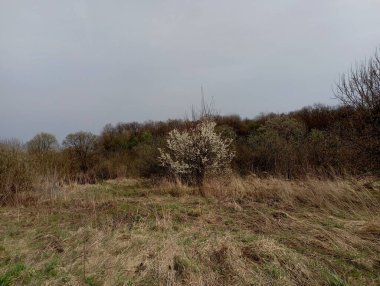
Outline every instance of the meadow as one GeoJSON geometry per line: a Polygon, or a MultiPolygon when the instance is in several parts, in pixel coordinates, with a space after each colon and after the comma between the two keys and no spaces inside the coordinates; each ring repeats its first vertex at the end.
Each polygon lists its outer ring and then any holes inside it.
{"type": "Polygon", "coordinates": [[[220,179],[209,179],[204,183],[205,197],[199,196],[195,188],[164,179],[155,181],[143,179],[129,179],[111,180],[89,185],[67,184],[62,185],[53,181],[47,182],[37,190],[20,193],[13,203],[0,207],[0,285],[380,285],[380,181],[374,178],[354,179],[347,178],[288,180],[271,177],[261,178],[254,176],[245,177],[231,176],[220,179]]]}

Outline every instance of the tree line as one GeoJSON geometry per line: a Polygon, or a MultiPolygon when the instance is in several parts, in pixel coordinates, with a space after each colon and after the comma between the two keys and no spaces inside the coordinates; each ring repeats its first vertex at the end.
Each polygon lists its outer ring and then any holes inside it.
{"type": "MultiPolygon", "coordinates": [[[[372,135],[372,130],[362,118],[361,112],[350,106],[331,107],[320,105],[316,105],[286,114],[265,114],[253,119],[243,119],[236,115],[214,117],[216,132],[226,139],[231,139],[235,156],[232,161],[232,169],[243,176],[250,173],[279,175],[289,178],[296,178],[311,174],[327,174],[332,171],[341,174],[345,173],[358,174],[378,171],[379,165],[378,149],[374,148],[377,141],[372,135]]],[[[61,146],[53,134],[43,133],[38,134],[24,145],[11,142],[2,142],[3,150],[8,145],[18,148],[27,154],[37,170],[43,173],[55,172],[68,179],[77,180],[89,180],[110,179],[123,176],[136,176],[147,177],[164,175],[165,171],[159,164],[159,149],[165,146],[168,134],[172,129],[187,130],[192,123],[185,120],[170,120],[165,122],[127,123],[110,124],[106,125],[100,135],[82,131],[67,135],[61,146]]]]}
{"type": "Polygon", "coordinates": [[[264,114],[252,119],[244,119],[237,115],[222,116],[213,114],[203,105],[202,109],[203,115],[198,118],[157,122],[107,124],[99,136],[85,131],[68,134],[61,145],[53,134],[43,133],[38,134],[24,145],[15,141],[3,140],[0,144],[0,187],[17,188],[11,184],[12,178],[21,178],[32,172],[39,178],[49,177],[53,175],[63,181],[90,182],[121,177],[158,177],[168,175],[167,169],[160,162],[160,152],[169,141],[168,135],[173,129],[183,132],[190,130],[206,116],[213,122],[216,134],[223,140],[229,141],[234,154],[231,158],[231,169],[242,176],[252,173],[263,176],[270,175],[280,176],[291,179],[312,175],[319,176],[378,174],[380,169],[380,56],[377,52],[373,57],[342,76],[336,87],[335,94],[342,104],[334,107],[322,105],[315,105],[292,112],[280,114],[264,114]]]}

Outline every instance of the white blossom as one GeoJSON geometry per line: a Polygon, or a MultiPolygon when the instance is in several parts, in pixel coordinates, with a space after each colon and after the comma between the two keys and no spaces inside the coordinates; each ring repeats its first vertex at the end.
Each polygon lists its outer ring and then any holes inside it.
{"type": "Polygon", "coordinates": [[[235,154],[231,149],[232,139],[223,139],[215,130],[216,122],[206,120],[199,123],[193,128],[188,131],[179,132],[176,128],[170,132],[166,141],[167,145],[165,149],[159,149],[160,153],[159,160],[163,166],[170,168],[176,174],[191,174],[196,178],[198,183],[202,183],[205,172],[219,173],[225,170],[229,165],[235,154]]]}

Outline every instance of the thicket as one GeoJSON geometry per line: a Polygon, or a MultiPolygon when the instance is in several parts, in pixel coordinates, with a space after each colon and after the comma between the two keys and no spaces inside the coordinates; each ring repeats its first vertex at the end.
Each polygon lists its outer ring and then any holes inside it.
{"type": "MultiPolygon", "coordinates": [[[[366,148],[370,134],[364,137],[363,133],[371,128],[362,128],[367,122],[359,122],[361,116],[355,108],[348,106],[332,107],[317,105],[286,114],[272,114],[262,115],[254,119],[241,119],[238,115],[213,117],[216,123],[215,132],[225,139],[232,139],[235,156],[232,160],[232,169],[237,173],[244,176],[250,173],[261,175],[275,175],[290,178],[298,178],[310,175],[321,176],[335,174],[359,174],[380,172],[380,161],[374,158],[373,153],[367,153],[366,148]]],[[[154,177],[166,175],[166,171],[159,162],[159,148],[165,148],[167,136],[171,130],[176,129],[182,132],[190,129],[195,124],[186,120],[170,120],[166,122],[120,123],[115,125],[107,124],[99,136],[90,133],[80,132],[68,135],[61,147],[45,150],[31,150],[29,141],[25,148],[21,146],[13,147],[3,143],[1,164],[5,164],[5,156],[28,162],[20,165],[27,166],[40,176],[48,176],[53,174],[65,181],[93,182],[97,180],[112,179],[119,177],[154,177]]],[[[377,139],[371,137],[371,144],[377,139]]]]}
{"type": "Polygon", "coordinates": [[[23,152],[21,144],[17,141],[2,141],[0,144],[0,205],[11,202],[14,203],[17,193],[32,190],[34,183],[34,175],[30,160],[25,152],[23,152]]]}

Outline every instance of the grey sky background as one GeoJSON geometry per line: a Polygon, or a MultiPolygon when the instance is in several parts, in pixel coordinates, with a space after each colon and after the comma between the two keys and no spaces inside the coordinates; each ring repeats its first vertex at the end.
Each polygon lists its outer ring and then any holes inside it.
{"type": "Polygon", "coordinates": [[[191,106],[200,103],[202,84],[206,98],[214,98],[216,108],[223,114],[238,114],[244,117],[253,117],[262,112],[285,112],[316,103],[334,105],[338,102],[333,99],[332,88],[339,75],[358,61],[370,56],[380,44],[380,0],[213,0],[206,1],[188,0],[138,0],[132,1],[122,0],[0,0],[0,137],[15,137],[26,141],[41,131],[51,132],[62,140],[67,133],[83,130],[99,133],[106,123],[182,118],[191,106]]]}

